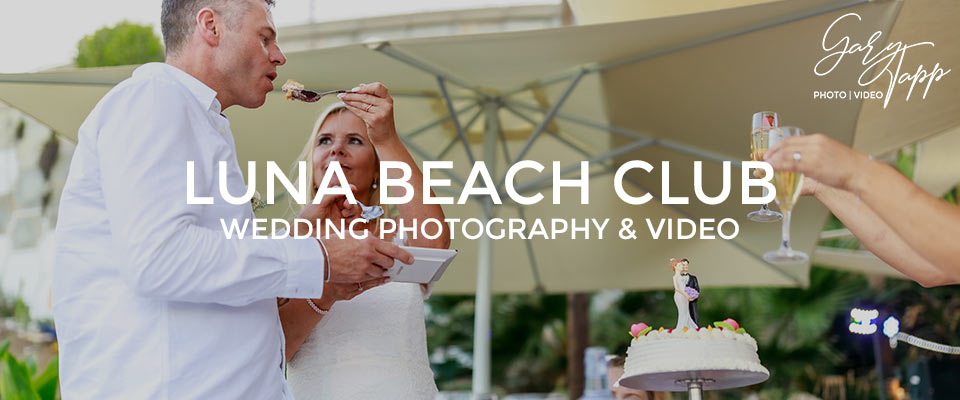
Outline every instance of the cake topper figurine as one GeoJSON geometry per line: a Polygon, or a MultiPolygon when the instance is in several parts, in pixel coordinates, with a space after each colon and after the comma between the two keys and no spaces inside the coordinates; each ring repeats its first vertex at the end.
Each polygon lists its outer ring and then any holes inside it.
{"type": "Polygon", "coordinates": [[[685,258],[680,259],[670,259],[670,267],[674,271],[673,280],[673,285],[675,290],[674,299],[678,312],[677,330],[685,328],[694,329],[699,328],[697,301],[699,297],[699,286],[696,276],[689,274],[689,261],[685,258]]]}

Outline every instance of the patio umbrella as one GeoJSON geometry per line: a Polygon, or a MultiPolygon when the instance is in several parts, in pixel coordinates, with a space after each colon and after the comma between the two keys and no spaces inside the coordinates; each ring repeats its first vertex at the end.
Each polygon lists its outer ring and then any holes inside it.
{"type": "MultiPolygon", "coordinates": [[[[437,287],[441,293],[477,293],[477,332],[489,332],[490,292],[567,292],[607,288],[644,289],[669,287],[668,258],[688,257],[704,286],[793,286],[806,284],[808,266],[771,266],[758,256],[778,245],[779,224],[757,224],[742,217],[754,207],[739,204],[738,164],[748,154],[748,115],[762,109],[782,111],[784,122],[827,133],[847,143],[854,142],[861,102],[826,103],[813,100],[810,91],[812,87],[845,88],[854,84],[860,72],[855,65],[842,65],[828,76],[813,78],[812,65],[824,54],[818,46],[825,28],[840,15],[855,10],[864,18],[860,25],[845,27],[850,37],[867,37],[874,31],[890,32],[901,3],[790,1],[647,20],[522,32],[369,43],[290,54],[279,81],[292,77],[315,89],[349,88],[359,82],[384,81],[396,98],[398,126],[407,145],[419,160],[454,160],[450,175],[454,188],[437,194],[457,194],[474,160],[486,160],[499,185],[507,166],[520,159],[538,160],[546,167],[544,174],[520,174],[517,188],[528,194],[541,190],[546,200],[532,206],[494,205],[484,199],[445,207],[447,218],[612,218],[604,239],[464,240],[460,234],[453,244],[462,253],[437,287]],[[624,241],[615,236],[621,218],[637,218],[643,233],[643,218],[734,218],[740,222],[739,236],[733,240],[653,240],[648,237],[624,241]],[[639,206],[627,205],[613,194],[611,171],[629,159],[643,159],[658,167],[653,173],[627,173],[627,190],[636,197],[648,191],[661,198],[659,161],[671,161],[671,196],[691,196],[689,205],[665,205],[655,201],[639,206]],[[579,160],[591,160],[590,205],[580,205],[577,190],[561,189],[561,205],[550,204],[550,161],[560,161],[566,177],[577,176],[579,160]],[[717,206],[702,205],[693,196],[693,160],[705,161],[707,194],[720,193],[720,161],[733,161],[732,198],[717,206]]],[[[62,134],[71,135],[97,99],[133,68],[117,68],[0,76],[0,99],[44,121],[62,134]]],[[[228,109],[237,143],[240,162],[272,160],[287,166],[302,146],[319,106],[284,102],[280,94],[271,94],[261,110],[228,109]]],[[[793,246],[811,252],[828,212],[814,201],[800,200],[793,229],[793,246]]],[[[475,392],[489,389],[489,337],[478,333],[475,340],[475,392]]],[[[897,140],[909,143],[925,136],[923,132],[901,131],[897,140]]]]}

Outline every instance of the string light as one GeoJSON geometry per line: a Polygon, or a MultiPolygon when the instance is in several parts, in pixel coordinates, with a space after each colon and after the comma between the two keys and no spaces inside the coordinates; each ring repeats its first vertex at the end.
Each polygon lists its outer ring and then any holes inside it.
{"type": "Polygon", "coordinates": [[[852,321],[849,326],[849,331],[853,333],[864,335],[869,335],[875,333],[877,330],[876,320],[879,316],[879,313],[876,309],[866,310],[855,308],[850,311],[852,321]]]}
{"type": "MultiPolygon", "coordinates": [[[[890,316],[882,323],[882,333],[889,338],[891,347],[895,348],[898,341],[902,341],[911,345],[928,350],[941,353],[948,354],[960,355],[960,347],[941,344],[920,338],[900,331],[900,322],[895,316],[890,316]]],[[[849,327],[850,332],[865,335],[870,335],[876,333],[877,329],[877,320],[879,316],[879,312],[874,309],[866,310],[855,308],[850,313],[852,321],[849,327]]]]}
{"type": "Polygon", "coordinates": [[[901,332],[898,332],[891,340],[892,343],[898,340],[902,341],[917,347],[936,352],[947,354],[960,355],[960,347],[954,346],[950,346],[930,341],[916,337],[912,335],[901,332]]]}

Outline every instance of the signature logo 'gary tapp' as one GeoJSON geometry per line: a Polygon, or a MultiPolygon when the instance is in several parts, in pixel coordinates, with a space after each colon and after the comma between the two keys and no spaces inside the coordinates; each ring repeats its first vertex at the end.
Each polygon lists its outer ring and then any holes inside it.
{"type": "Polygon", "coordinates": [[[908,45],[899,41],[891,42],[885,47],[874,54],[874,45],[882,35],[882,31],[877,31],[872,34],[865,44],[851,42],[850,36],[844,36],[831,46],[828,46],[828,40],[835,25],[845,18],[852,17],[862,20],[861,16],[856,13],[848,13],[835,20],[825,31],[822,41],[822,49],[830,53],[819,61],[813,68],[817,76],[827,75],[837,67],[845,55],[863,52],[862,65],[866,67],[858,82],[860,86],[868,86],[882,77],[889,77],[889,83],[884,100],[885,109],[896,85],[911,82],[906,97],[908,101],[917,84],[926,82],[922,98],[926,97],[932,83],[947,75],[951,70],[941,68],[939,62],[934,65],[931,71],[925,70],[923,64],[919,65],[915,73],[900,73],[906,51],[911,48],[921,46],[935,47],[934,42],[920,42],[908,45]],[[868,74],[875,67],[877,68],[872,76],[868,74]]]}

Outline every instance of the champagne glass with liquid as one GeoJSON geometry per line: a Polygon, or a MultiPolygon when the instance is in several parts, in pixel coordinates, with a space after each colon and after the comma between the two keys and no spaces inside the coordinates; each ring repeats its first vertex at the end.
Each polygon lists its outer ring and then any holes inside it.
{"type": "MultiPolygon", "coordinates": [[[[789,242],[789,235],[792,210],[801,192],[803,181],[803,174],[785,171],[775,170],[772,182],[776,191],[775,200],[783,213],[781,246],[778,250],[767,252],[764,256],[765,260],[775,263],[795,263],[809,260],[808,254],[792,249],[789,242]]],[[[769,147],[774,147],[790,137],[804,135],[803,130],[796,127],[781,127],[768,130],[769,147]]]]}
{"type": "MultiPolygon", "coordinates": [[[[754,161],[763,161],[765,154],[769,148],[768,138],[768,134],[771,128],[775,128],[779,126],[779,118],[777,113],[769,111],[761,111],[753,114],[751,136],[751,159],[754,161]]],[[[762,204],[760,210],[751,212],[747,215],[750,220],[757,222],[774,222],[782,219],[782,214],[769,209],[768,204],[762,204]]],[[[763,170],[755,170],[756,177],[762,178],[764,173],[763,170]]],[[[767,189],[763,187],[763,196],[767,196],[767,189]]]]}

